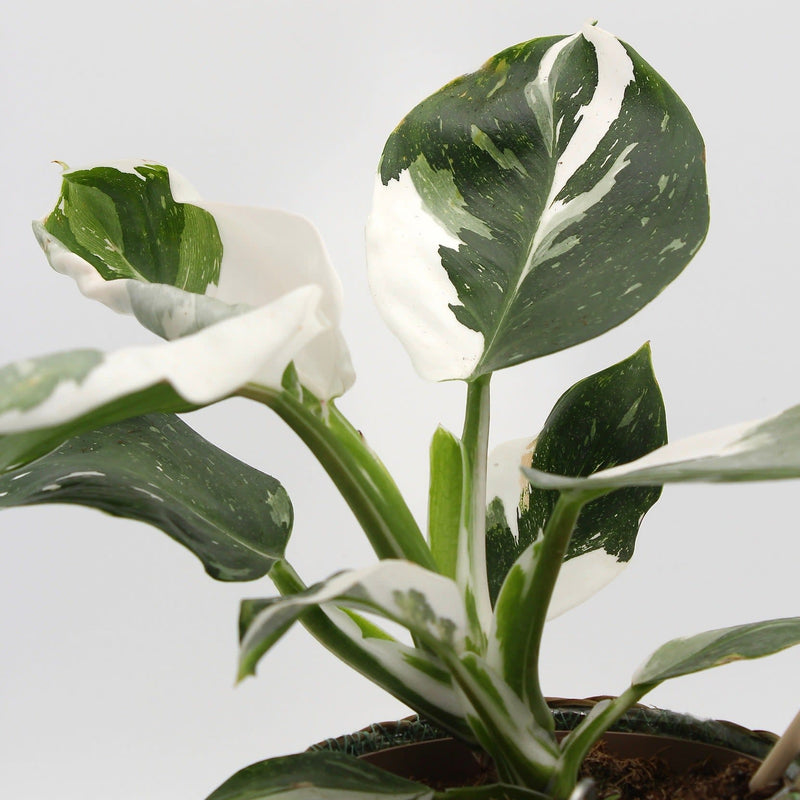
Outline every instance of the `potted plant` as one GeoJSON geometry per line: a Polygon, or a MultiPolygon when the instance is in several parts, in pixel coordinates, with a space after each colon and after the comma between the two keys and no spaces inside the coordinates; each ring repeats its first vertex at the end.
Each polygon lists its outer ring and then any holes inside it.
{"type": "MultiPolygon", "coordinates": [[[[619,697],[601,701],[560,741],[537,672],[544,622],[605,586],[630,558],[640,523],[666,482],[763,480],[800,477],[800,409],[667,445],[663,403],[646,344],[629,357],[578,382],[562,395],[540,432],[488,453],[490,379],[494,372],[592,339],[634,315],[680,273],[705,239],[708,217],[703,143],[689,112],[663,79],[628,46],[591,23],[572,36],[539,38],[508,49],[417,105],[392,134],[381,156],[367,238],[371,288],[382,313],[424,378],[468,384],[463,432],[436,431],[432,441],[430,503],[426,537],[386,468],[334,402],[354,381],[348,350],[339,329],[341,290],[318,235],[308,222],[291,214],[205,202],[175,171],[155,162],[129,161],[65,170],[58,203],[33,229],[54,270],[74,278],[83,294],[136,318],[168,342],[105,354],[95,350],[71,351],[11,364],[0,372],[0,506],[72,501],[155,524],[194,552],[216,579],[245,580],[268,574],[282,595],[242,604],[240,677],[245,677],[294,622],[300,621],[335,654],[445,730],[491,758],[497,777],[489,787],[442,789],[445,797],[569,798],[576,795],[579,767],[593,744],[639,700],[663,681],[737,659],[764,656],[800,642],[800,617],[766,620],[673,640],[657,650],[619,697]],[[341,572],[309,588],[284,557],[293,511],[281,484],[215,448],[174,416],[232,396],[263,403],[280,416],[312,450],[350,506],[379,559],[373,567],[341,572]],[[400,641],[364,613],[407,627],[413,643],[400,641]]],[[[434,790],[340,755],[319,751],[253,765],[213,792],[213,800],[268,797],[432,797],[434,790]]]]}

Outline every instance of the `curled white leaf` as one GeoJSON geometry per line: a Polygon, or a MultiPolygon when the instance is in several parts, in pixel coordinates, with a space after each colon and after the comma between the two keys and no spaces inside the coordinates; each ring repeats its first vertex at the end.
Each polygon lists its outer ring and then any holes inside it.
{"type": "MultiPolygon", "coordinates": [[[[192,334],[229,317],[278,302],[287,294],[302,287],[316,287],[319,291],[318,315],[326,320],[326,325],[293,356],[300,382],[323,400],[338,396],[352,386],[354,375],[348,350],[339,328],[342,309],[342,288],[318,232],[310,222],[302,217],[280,210],[245,207],[203,201],[183,177],[169,170],[169,184],[174,202],[189,204],[205,210],[214,218],[222,245],[222,256],[218,279],[209,283],[204,294],[189,292],[177,286],[125,277],[107,281],[87,259],[74,252],[45,228],[45,220],[34,222],[34,231],[52,267],[58,272],[73,278],[84,295],[101,302],[118,312],[132,314],[144,325],[159,335],[171,340],[192,334]]],[[[103,166],[135,174],[137,166],[154,166],[148,162],[125,161],[107,164],[103,166]]]]}

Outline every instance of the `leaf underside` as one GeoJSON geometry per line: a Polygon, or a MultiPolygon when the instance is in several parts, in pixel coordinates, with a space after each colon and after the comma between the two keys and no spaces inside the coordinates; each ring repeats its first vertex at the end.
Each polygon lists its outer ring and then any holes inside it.
{"type": "Polygon", "coordinates": [[[660,647],[637,672],[633,680],[633,685],[655,685],[671,678],[693,673],[738,660],[758,658],[800,644],[800,617],[769,620],[709,631],[693,636],[673,640],[660,647]]]}

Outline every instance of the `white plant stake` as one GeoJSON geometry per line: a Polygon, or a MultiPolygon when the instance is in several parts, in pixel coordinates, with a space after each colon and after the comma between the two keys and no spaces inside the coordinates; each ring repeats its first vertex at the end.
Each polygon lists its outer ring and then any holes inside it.
{"type": "Polygon", "coordinates": [[[766,788],[779,780],[789,766],[800,754],[800,712],[798,712],[783,735],[776,743],[750,781],[749,787],[751,791],[757,791],[766,788]]]}
{"type": "MultiPolygon", "coordinates": [[[[495,800],[576,800],[593,796],[591,782],[578,782],[579,768],[590,749],[641,697],[666,680],[733,661],[764,656],[800,643],[800,616],[769,620],[677,638],[656,650],[617,697],[600,702],[565,738],[559,740],[538,672],[544,622],[601,589],[631,561],[640,524],[666,483],[776,480],[800,477],[800,405],[766,419],[667,444],[665,409],[647,346],[565,390],[539,431],[525,423],[517,440],[488,453],[492,372],[583,343],[632,317],[677,277],[702,245],[709,225],[704,143],[689,112],[670,86],[629,46],[590,24],[574,35],[539,38],[507,49],[417,105],[388,138],[380,161],[367,233],[369,279],[378,307],[423,378],[466,382],[464,425],[460,436],[439,428],[432,437],[429,521],[424,534],[392,477],[335,402],[355,380],[341,329],[342,289],[315,228],[294,214],[205,202],[173,170],[153,162],[127,161],[65,171],[56,207],[33,227],[52,268],[74,279],[82,293],[136,319],[168,342],[108,354],[86,349],[34,358],[0,368],[0,508],[58,501],[80,503],[156,525],[192,551],[214,578],[246,581],[268,574],[281,595],[241,603],[239,678],[254,674],[259,660],[298,621],[334,654],[440,727],[492,757],[497,784],[439,792],[337,753],[319,751],[263,761],[232,776],[208,800],[495,800]],[[216,449],[174,415],[233,396],[247,398],[276,411],[317,457],[354,513],[379,560],[365,569],[340,571],[309,588],[284,556],[293,522],[292,504],[278,481],[216,449]],[[381,627],[381,618],[408,629],[407,642],[381,627]]],[[[755,781],[774,779],[800,747],[800,715],[755,781]]]]}

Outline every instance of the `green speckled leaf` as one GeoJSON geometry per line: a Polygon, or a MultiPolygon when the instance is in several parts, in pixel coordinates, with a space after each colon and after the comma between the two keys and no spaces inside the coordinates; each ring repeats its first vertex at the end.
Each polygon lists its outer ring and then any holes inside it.
{"type": "Polygon", "coordinates": [[[476,72],[457,79],[410,111],[390,137],[383,151],[368,230],[369,277],[378,307],[424,377],[436,380],[474,377],[586,341],[623,322],[659,294],[684,268],[706,237],[708,214],[703,142],[688,110],[669,86],[633,49],[598,28],[587,26],[574,36],[536,39],[498,53],[476,72]]]}
{"type": "Polygon", "coordinates": [[[800,643],[800,616],[759,622],[709,631],[689,637],[672,640],[656,650],[634,676],[632,686],[656,685],[670,678],[690,674],[734,661],[757,658],[772,654],[800,643]]]}
{"type": "MultiPolygon", "coordinates": [[[[575,384],[556,403],[532,449],[523,457],[526,464],[540,471],[582,476],[636,459],[666,443],[667,435],[664,403],[653,371],[648,344],[630,357],[575,384]]],[[[646,512],[660,496],[660,488],[628,488],[605,495],[587,504],[580,515],[565,558],[565,563],[549,615],[554,616],[586,599],[616,576],[632,556],[639,527],[646,512]]],[[[512,464],[498,464],[499,458],[490,457],[491,470],[498,470],[502,480],[513,482],[510,491],[491,481],[487,525],[487,562],[493,599],[511,565],[531,543],[538,540],[555,506],[559,493],[526,486],[521,495],[514,492],[521,477],[519,449],[512,464]]]]}
{"type": "Polygon", "coordinates": [[[433,800],[434,791],[420,784],[396,776],[345,754],[326,751],[317,751],[276,758],[254,764],[236,773],[209,796],[206,800],[433,800]]]}
{"type": "Polygon", "coordinates": [[[0,508],[48,503],[70,503],[94,507],[114,515],[151,523],[191,550],[203,563],[211,577],[229,581],[251,580],[264,576],[276,559],[281,558],[292,527],[292,507],[288,496],[278,481],[243,463],[203,439],[177,417],[171,415],[151,414],[104,427],[72,438],[36,461],[0,477],[0,508]]]}
{"type": "Polygon", "coordinates": [[[174,202],[167,168],[158,164],[132,162],[126,166],[103,166],[64,172],[61,194],[55,208],[46,219],[45,228],[71,251],[86,260],[107,280],[126,278],[170,285],[201,294],[218,281],[222,256],[222,244],[213,216],[198,206],[174,202]]]}

